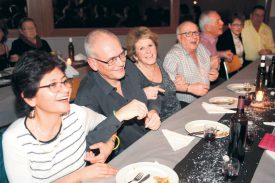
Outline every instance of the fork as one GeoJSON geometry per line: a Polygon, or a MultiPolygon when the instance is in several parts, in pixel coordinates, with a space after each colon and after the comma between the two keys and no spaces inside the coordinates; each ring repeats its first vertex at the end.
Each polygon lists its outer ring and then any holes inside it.
{"type": "Polygon", "coordinates": [[[130,181],[127,183],[131,183],[132,182],[141,180],[141,178],[142,178],[144,174],[140,172],[141,173],[139,173],[130,181]]]}

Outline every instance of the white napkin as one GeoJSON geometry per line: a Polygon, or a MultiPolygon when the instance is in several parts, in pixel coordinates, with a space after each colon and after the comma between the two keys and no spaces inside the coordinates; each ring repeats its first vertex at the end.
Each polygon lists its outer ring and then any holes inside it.
{"type": "Polygon", "coordinates": [[[264,125],[273,126],[275,126],[275,122],[263,122],[264,125]]]}
{"type": "Polygon", "coordinates": [[[275,152],[269,150],[265,150],[266,153],[275,160],[275,152]]]}
{"type": "Polygon", "coordinates": [[[182,148],[187,146],[195,137],[188,136],[177,133],[166,129],[163,129],[162,131],[164,135],[174,151],[176,151],[182,148]]]}
{"type": "Polygon", "coordinates": [[[226,109],[220,106],[214,104],[210,104],[205,102],[202,102],[202,106],[209,114],[213,114],[228,113],[236,113],[236,111],[228,109],[226,109]]]}
{"type": "Polygon", "coordinates": [[[87,57],[84,55],[80,53],[74,56],[74,58],[75,61],[81,61],[86,60],[87,57]]]}
{"type": "Polygon", "coordinates": [[[65,72],[66,76],[69,78],[74,78],[75,76],[79,76],[79,72],[70,65],[67,65],[65,72]]]}

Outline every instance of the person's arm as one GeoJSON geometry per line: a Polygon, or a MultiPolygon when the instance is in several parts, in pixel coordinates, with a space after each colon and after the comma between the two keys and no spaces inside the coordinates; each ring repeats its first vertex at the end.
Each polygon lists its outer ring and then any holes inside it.
{"type": "Polygon", "coordinates": [[[24,181],[25,182],[33,182],[32,177],[28,160],[27,155],[19,145],[17,141],[17,139],[14,133],[8,129],[5,133],[4,133],[2,142],[3,148],[3,153],[5,168],[9,182],[22,182],[23,179],[24,181]]]}
{"type": "MultiPolygon", "coordinates": [[[[97,163],[92,165],[84,167],[54,182],[57,183],[77,183],[89,180],[96,180],[98,179],[111,177],[117,174],[117,170],[110,165],[109,164],[97,163]]],[[[22,182],[22,180],[24,180],[24,182],[28,182],[23,179],[22,179],[18,182],[22,182]]]]}

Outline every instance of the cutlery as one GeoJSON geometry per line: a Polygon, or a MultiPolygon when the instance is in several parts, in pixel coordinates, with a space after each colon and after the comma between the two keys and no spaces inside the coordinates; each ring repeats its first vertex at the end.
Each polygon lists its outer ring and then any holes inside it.
{"type": "Polygon", "coordinates": [[[130,181],[127,183],[131,183],[132,182],[141,180],[142,176],[143,178],[143,173],[139,172],[141,173],[139,173],[130,181]]]}
{"type": "Polygon", "coordinates": [[[144,178],[139,181],[138,183],[141,183],[148,179],[150,176],[150,174],[147,174],[144,178]]]}

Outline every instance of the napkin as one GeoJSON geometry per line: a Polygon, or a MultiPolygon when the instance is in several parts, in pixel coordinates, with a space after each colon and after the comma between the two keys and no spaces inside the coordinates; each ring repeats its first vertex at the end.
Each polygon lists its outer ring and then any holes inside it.
{"type": "Polygon", "coordinates": [[[79,76],[79,72],[70,65],[67,65],[65,72],[66,76],[69,78],[74,78],[75,76],[79,76]]]}
{"type": "Polygon", "coordinates": [[[211,104],[204,102],[203,101],[202,106],[209,114],[213,114],[228,113],[236,113],[236,111],[228,109],[226,109],[220,106],[213,104],[211,104]]]}
{"type": "Polygon", "coordinates": [[[275,152],[275,135],[274,135],[267,133],[266,133],[260,142],[258,146],[258,147],[268,150],[275,152]]]}
{"type": "Polygon", "coordinates": [[[163,129],[162,131],[167,140],[174,151],[176,151],[182,148],[187,146],[195,137],[188,136],[177,133],[166,129],[163,129]]]}
{"type": "Polygon", "coordinates": [[[84,55],[80,53],[74,56],[74,58],[75,61],[81,61],[86,60],[87,57],[84,55]]]}
{"type": "Polygon", "coordinates": [[[275,122],[263,122],[264,125],[273,126],[275,126],[275,122]]]}

